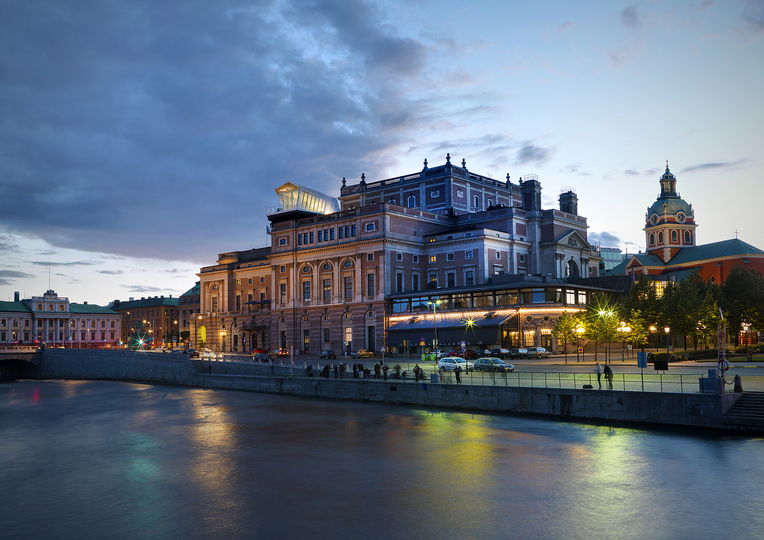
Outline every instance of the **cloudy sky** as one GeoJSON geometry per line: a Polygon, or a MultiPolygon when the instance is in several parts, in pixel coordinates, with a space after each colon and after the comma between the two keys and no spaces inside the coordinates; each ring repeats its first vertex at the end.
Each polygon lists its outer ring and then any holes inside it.
{"type": "Polygon", "coordinates": [[[289,180],[338,196],[342,176],[355,183],[364,172],[368,182],[418,171],[425,157],[432,166],[444,163],[446,152],[475,172],[500,179],[538,173],[545,207],[556,207],[560,190],[573,187],[579,197],[579,212],[589,218],[590,240],[632,252],[644,249],[643,214],[659,193],[658,179],[668,159],[682,197],[695,206],[700,244],[739,237],[764,248],[764,154],[764,0],[603,1],[317,0],[186,0],[154,2],[146,0],[3,0],[0,13],[0,300],[41,294],[50,287],[73,302],[99,303],[150,295],[179,295],[193,286],[200,266],[214,264],[218,253],[267,246],[265,208],[278,204],[274,189],[289,180]]]}

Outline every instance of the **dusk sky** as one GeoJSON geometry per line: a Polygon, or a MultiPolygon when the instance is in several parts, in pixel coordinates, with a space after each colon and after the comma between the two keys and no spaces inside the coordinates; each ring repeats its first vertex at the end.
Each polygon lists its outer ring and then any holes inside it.
{"type": "Polygon", "coordinates": [[[618,1],[291,1],[4,0],[0,7],[0,300],[40,295],[50,287],[72,301],[105,305],[117,298],[181,294],[194,285],[199,267],[214,264],[219,253],[269,245],[265,208],[279,203],[274,190],[288,180],[338,197],[342,176],[356,184],[364,172],[368,182],[419,171],[425,158],[432,167],[444,163],[447,153],[474,172],[500,179],[538,174],[545,208],[557,207],[560,191],[571,187],[579,196],[579,213],[589,218],[589,240],[632,252],[644,249],[644,213],[660,192],[658,181],[668,159],[681,196],[694,206],[700,245],[736,237],[764,249],[764,0],[618,1]]]}

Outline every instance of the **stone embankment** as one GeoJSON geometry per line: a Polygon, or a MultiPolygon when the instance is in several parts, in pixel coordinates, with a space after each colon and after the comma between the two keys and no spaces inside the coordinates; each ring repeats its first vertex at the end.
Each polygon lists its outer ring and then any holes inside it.
{"type": "Polygon", "coordinates": [[[510,387],[444,384],[405,381],[344,378],[339,380],[303,377],[303,370],[284,367],[189,360],[185,355],[149,353],[129,351],[48,349],[36,353],[30,379],[52,379],[119,380],[218,389],[273,393],[290,395],[461,409],[545,415],[565,419],[673,425],[726,429],[736,429],[723,421],[724,415],[741,394],[720,394],[608,391],[575,389],[510,387]]]}

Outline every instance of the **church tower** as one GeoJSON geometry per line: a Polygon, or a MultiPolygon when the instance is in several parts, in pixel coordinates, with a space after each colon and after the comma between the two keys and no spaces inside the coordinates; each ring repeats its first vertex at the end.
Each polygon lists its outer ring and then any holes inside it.
{"type": "Polygon", "coordinates": [[[695,230],[697,226],[692,206],[682,199],[676,190],[676,178],[670,171],[667,160],[665,172],[660,179],[661,192],[656,201],[648,208],[645,218],[646,252],[659,257],[666,263],[682,248],[696,245],[695,230]]]}

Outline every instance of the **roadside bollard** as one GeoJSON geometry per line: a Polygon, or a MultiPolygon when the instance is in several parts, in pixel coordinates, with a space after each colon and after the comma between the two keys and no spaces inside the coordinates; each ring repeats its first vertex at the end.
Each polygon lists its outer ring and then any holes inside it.
{"type": "Polygon", "coordinates": [[[734,380],[734,392],[737,393],[742,393],[743,391],[742,387],[742,383],[740,375],[735,375],[734,380]]]}

